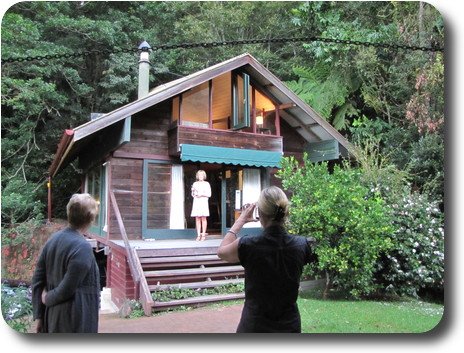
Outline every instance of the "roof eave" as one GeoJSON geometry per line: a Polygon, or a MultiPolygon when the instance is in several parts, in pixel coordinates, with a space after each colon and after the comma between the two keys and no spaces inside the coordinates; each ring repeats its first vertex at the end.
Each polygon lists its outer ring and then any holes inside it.
{"type": "Polygon", "coordinates": [[[74,142],[74,130],[66,129],[64,132],[62,137],[58,145],[57,151],[52,162],[48,171],[48,175],[52,177],[56,175],[60,169],[65,158],[71,149],[74,142]]]}

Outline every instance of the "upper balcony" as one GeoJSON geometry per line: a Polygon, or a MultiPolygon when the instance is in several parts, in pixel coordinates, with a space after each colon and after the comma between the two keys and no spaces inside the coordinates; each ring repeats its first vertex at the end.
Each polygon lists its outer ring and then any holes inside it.
{"type": "Polygon", "coordinates": [[[259,134],[235,131],[231,130],[222,130],[206,128],[202,128],[189,126],[176,126],[168,131],[169,143],[169,155],[176,157],[180,155],[182,144],[221,147],[237,149],[244,149],[262,151],[278,152],[282,153],[283,149],[283,141],[281,136],[277,136],[264,134],[259,134]]]}

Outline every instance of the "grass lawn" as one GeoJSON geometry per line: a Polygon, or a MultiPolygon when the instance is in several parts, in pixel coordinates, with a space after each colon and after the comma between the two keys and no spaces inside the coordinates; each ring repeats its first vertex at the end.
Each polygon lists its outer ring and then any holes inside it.
{"type": "Polygon", "coordinates": [[[444,306],[440,304],[435,304],[409,299],[404,299],[400,301],[373,301],[329,300],[316,299],[313,295],[303,292],[298,301],[302,324],[302,333],[422,333],[433,329],[440,321],[443,314],[444,306]]]}

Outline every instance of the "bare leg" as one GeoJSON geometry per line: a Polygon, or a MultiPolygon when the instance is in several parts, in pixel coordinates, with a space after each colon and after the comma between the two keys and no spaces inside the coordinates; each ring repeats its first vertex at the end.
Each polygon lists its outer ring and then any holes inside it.
{"type": "Polygon", "coordinates": [[[207,221],[207,217],[201,217],[202,227],[203,232],[202,236],[202,240],[205,240],[206,238],[207,221]]]}
{"type": "Polygon", "coordinates": [[[201,240],[201,217],[197,217],[195,218],[196,220],[196,225],[197,237],[196,239],[197,241],[201,240]]]}

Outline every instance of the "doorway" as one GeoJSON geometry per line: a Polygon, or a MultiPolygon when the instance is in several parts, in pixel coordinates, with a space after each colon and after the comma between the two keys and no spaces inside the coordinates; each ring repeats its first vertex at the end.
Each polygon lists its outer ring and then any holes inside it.
{"type": "Polygon", "coordinates": [[[185,194],[184,196],[185,202],[184,206],[186,222],[186,228],[191,229],[195,229],[195,218],[190,216],[192,208],[193,200],[191,193],[191,187],[196,180],[196,174],[198,170],[205,170],[207,177],[206,181],[208,181],[211,187],[211,196],[209,200],[209,205],[210,217],[208,217],[208,222],[207,231],[208,235],[221,235],[222,196],[221,190],[222,186],[222,164],[197,163],[199,164],[184,164],[184,190],[185,194]]]}
{"type": "MultiPolygon", "coordinates": [[[[195,175],[198,170],[204,170],[207,175],[207,180],[210,184],[212,193],[209,202],[210,217],[208,217],[207,233],[210,235],[224,235],[227,231],[231,227],[241,214],[241,209],[243,204],[257,201],[262,188],[269,184],[269,178],[267,170],[263,168],[246,168],[242,166],[202,163],[195,164],[184,164],[185,206],[186,224],[186,229],[195,229],[195,219],[190,217],[193,200],[190,189],[196,179],[195,175]]],[[[243,231],[249,234],[253,234],[262,227],[259,222],[245,224],[243,231]]]]}

